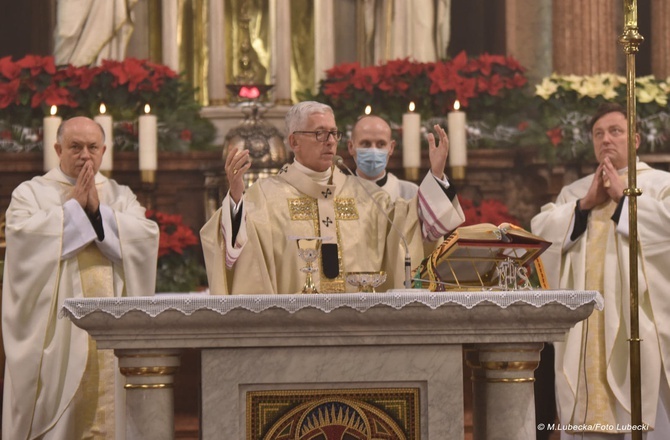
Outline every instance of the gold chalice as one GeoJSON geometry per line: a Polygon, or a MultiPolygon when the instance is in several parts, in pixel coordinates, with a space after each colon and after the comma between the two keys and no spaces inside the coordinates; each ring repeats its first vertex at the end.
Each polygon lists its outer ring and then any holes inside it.
{"type": "Polygon", "coordinates": [[[299,270],[306,274],[304,286],[301,293],[319,293],[314,283],[312,274],[318,271],[318,267],[313,263],[318,260],[320,248],[323,238],[321,237],[288,237],[297,241],[298,255],[302,260],[306,262],[306,265],[299,270]]]}

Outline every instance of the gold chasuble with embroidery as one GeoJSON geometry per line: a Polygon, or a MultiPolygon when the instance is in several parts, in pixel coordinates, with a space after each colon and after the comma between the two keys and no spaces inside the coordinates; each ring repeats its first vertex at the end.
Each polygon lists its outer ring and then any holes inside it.
{"type": "Polygon", "coordinates": [[[405,250],[399,230],[408,242],[412,265],[418,265],[424,256],[423,242],[437,240],[464,222],[464,216],[457,198],[451,201],[432,175],[426,176],[416,197],[392,203],[387,193],[371,182],[341,173],[336,167],[333,171],[332,184],[321,185],[315,182],[292,165],[286,165],[277,176],[261,180],[248,189],[243,198],[241,226],[233,243],[229,195],[224,200],[222,206],[201,230],[201,239],[204,251],[211,294],[247,294],[300,293],[305,281],[305,275],[300,269],[305,264],[298,256],[297,242],[291,237],[324,237],[323,244],[332,244],[337,253],[336,277],[328,277],[322,271],[323,255],[319,256],[318,271],[313,276],[319,292],[337,292],[354,291],[353,287],[345,284],[345,274],[349,272],[385,270],[388,276],[386,283],[380,287],[380,291],[403,287],[405,250]],[[367,190],[381,207],[381,212],[361,185],[366,185],[367,190]],[[391,226],[385,214],[394,222],[396,229],[391,226]]]}
{"type": "MultiPolygon", "coordinates": [[[[563,188],[554,203],[546,204],[530,224],[532,232],[554,243],[542,255],[551,288],[601,291],[604,298],[604,311],[596,311],[585,321],[579,322],[569,331],[565,341],[554,343],[556,354],[555,362],[558,411],[561,424],[580,427],[587,431],[615,433],[630,423],[631,400],[630,395],[629,334],[630,300],[628,214],[625,205],[617,224],[611,218],[616,206],[614,202],[605,203],[590,210],[586,231],[573,242],[571,238],[576,201],[585,196],[593,180],[593,175],[589,175],[563,188]]],[[[646,163],[637,162],[637,183],[643,194],[638,199],[637,219],[639,244],[638,269],[638,292],[642,369],[642,421],[652,429],[656,421],[660,386],[668,390],[669,384],[661,378],[664,369],[666,378],[670,378],[670,297],[670,227],[670,173],[650,168],[646,163]]],[[[622,172],[619,178],[627,179],[622,172]]]]}

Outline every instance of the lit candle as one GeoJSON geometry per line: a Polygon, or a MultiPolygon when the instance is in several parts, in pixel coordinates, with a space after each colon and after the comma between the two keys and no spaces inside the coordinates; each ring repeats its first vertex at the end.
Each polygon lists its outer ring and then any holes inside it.
{"type": "MultiPolygon", "coordinates": [[[[466,131],[466,114],[460,110],[460,104],[457,99],[454,104],[454,110],[448,114],[449,157],[449,163],[452,168],[465,167],[467,164],[466,131]]],[[[457,176],[453,176],[456,178],[464,178],[457,176]]]]}
{"type": "Polygon", "coordinates": [[[106,113],[106,107],[104,103],[101,103],[100,108],[100,114],[94,117],[95,122],[96,122],[102,126],[105,136],[105,140],[106,150],[102,158],[100,169],[100,171],[105,171],[110,172],[113,168],[113,146],[114,142],[113,137],[113,120],[112,116],[106,113]]]}
{"type": "Polygon", "coordinates": [[[157,168],[157,116],[150,114],[150,108],[149,104],[146,104],[144,109],[145,113],[139,117],[139,167],[141,171],[155,171],[157,168]]]}
{"type": "Polygon", "coordinates": [[[372,109],[371,105],[368,105],[366,106],[364,111],[365,115],[370,115],[372,113],[372,109]]]}
{"type": "Polygon", "coordinates": [[[420,139],[420,134],[421,118],[419,114],[414,112],[415,106],[414,102],[409,103],[409,112],[403,114],[402,123],[402,129],[403,133],[402,140],[403,164],[406,173],[405,177],[411,180],[417,180],[419,171],[421,164],[420,139]]]}
{"type": "Polygon", "coordinates": [[[57,141],[57,134],[58,128],[62,122],[62,118],[56,115],[57,111],[57,107],[52,104],[50,111],[50,115],[45,117],[43,120],[43,165],[44,171],[48,171],[59,165],[60,160],[54,146],[57,141]]]}

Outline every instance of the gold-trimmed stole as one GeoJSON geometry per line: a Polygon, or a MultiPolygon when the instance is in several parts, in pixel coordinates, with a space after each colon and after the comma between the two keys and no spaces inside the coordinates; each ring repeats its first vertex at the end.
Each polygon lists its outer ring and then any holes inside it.
{"type": "MultiPolygon", "coordinates": [[[[87,365],[75,399],[77,406],[76,411],[78,415],[76,431],[83,433],[81,438],[92,439],[107,439],[115,437],[115,418],[114,414],[115,396],[115,366],[113,350],[97,350],[96,342],[89,336],[89,343],[87,365]]],[[[113,270],[112,262],[101,253],[95,243],[91,243],[80,252],[77,256],[83,293],[85,297],[114,297],[113,270]]]]}

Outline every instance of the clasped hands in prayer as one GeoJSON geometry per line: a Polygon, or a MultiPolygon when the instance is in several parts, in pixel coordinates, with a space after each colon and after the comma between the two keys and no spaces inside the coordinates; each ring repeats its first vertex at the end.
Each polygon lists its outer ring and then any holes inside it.
{"type": "Polygon", "coordinates": [[[624,194],[624,185],[619,178],[618,172],[612,163],[609,157],[605,157],[603,161],[595,171],[593,180],[585,196],[581,199],[579,206],[581,210],[589,210],[604,203],[610,199],[618,204],[624,194]]]}
{"type": "MultiPolygon", "coordinates": [[[[227,155],[224,168],[227,175],[231,199],[236,203],[240,201],[245,187],[243,178],[244,174],[251,166],[251,162],[248,150],[240,150],[234,146],[227,155]]],[[[429,156],[431,173],[440,180],[444,180],[444,171],[447,160],[449,148],[449,142],[447,134],[442,127],[437,124],[433,126],[439,137],[439,143],[436,143],[434,133],[429,133],[427,137],[429,145],[429,156]]]]}
{"type": "Polygon", "coordinates": [[[93,162],[87,159],[78,176],[75,184],[70,193],[70,199],[75,199],[89,215],[97,212],[99,208],[99,198],[95,183],[95,172],[93,162]]]}

